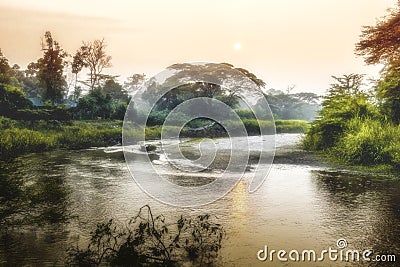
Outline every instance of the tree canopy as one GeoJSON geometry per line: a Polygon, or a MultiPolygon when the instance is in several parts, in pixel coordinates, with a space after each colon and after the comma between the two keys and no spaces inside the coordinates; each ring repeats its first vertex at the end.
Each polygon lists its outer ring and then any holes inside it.
{"type": "Polygon", "coordinates": [[[79,72],[84,68],[89,68],[89,82],[90,90],[93,91],[97,85],[98,87],[101,76],[100,76],[105,68],[111,67],[111,59],[113,58],[105,53],[106,44],[104,39],[86,42],[83,42],[83,44],[73,57],[72,68],[73,73],[77,74],[79,72]]]}
{"type": "Polygon", "coordinates": [[[360,40],[356,45],[356,53],[365,57],[365,62],[368,64],[375,64],[379,63],[384,64],[384,71],[382,72],[382,76],[376,87],[377,94],[376,95],[380,102],[381,109],[386,117],[396,124],[400,124],[400,39],[400,1],[395,9],[391,10],[388,15],[379,20],[375,26],[366,26],[362,32],[360,40]]]}
{"type": "Polygon", "coordinates": [[[392,9],[388,15],[380,19],[375,26],[365,26],[360,37],[360,41],[356,45],[356,54],[360,55],[365,57],[365,62],[368,64],[375,64],[379,63],[393,65],[399,65],[400,61],[400,6],[395,7],[397,8],[392,9]]]}
{"type": "Polygon", "coordinates": [[[53,104],[56,103],[60,103],[63,99],[65,92],[66,82],[63,73],[65,63],[63,59],[67,57],[67,53],[63,50],[58,42],[54,40],[50,32],[46,31],[44,38],[43,49],[44,52],[43,57],[38,60],[35,66],[38,71],[37,76],[39,80],[41,86],[44,90],[43,98],[46,100],[50,100],[53,104]]]}

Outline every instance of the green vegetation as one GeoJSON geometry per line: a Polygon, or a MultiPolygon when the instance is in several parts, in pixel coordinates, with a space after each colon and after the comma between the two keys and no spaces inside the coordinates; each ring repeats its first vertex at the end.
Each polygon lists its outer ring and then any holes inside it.
{"type": "Polygon", "coordinates": [[[41,152],[54,149],[79,149],[97,146],[105,146],[117,144],[121,142],[121,133],[122,121],[75,121],[62,123],[58,121],[38,121],[32,122],[12,120],[8,118],[0,117],[0,133],[2,137],[0,140],[0,160],[7,160],[22,154],[33,152],[41,152]]]}
{"type": "MultiPolygon", "coordinates": [[[[375,169],[390,170],[396,170],[400,169],[400,126],[386,117],[382,111],[383,106],[374,101],[374,95],[370,95],[362,91],[360,88],[362,84],[362,75],[351,74],[340,78],[334,77],[338,83],[332,85],[330,90],[322,104],[323,107],[320,113],[320,118],[313,122],[308,133],[303,140],[303,145],[305,149],[316,151],[321,151],[336,161],[346,164],[364,166],[368,166],[371,170],[375,169]],[[381,167],[386,164],[388,167],[381,167]]],[[[365,167],[361,168],[365,171],[365,167]]]]}
{"type": "MultiPolygon", "coordinates": [[[[118,120],[96,120],[74,121],[43,120],[27,121],[19,121],[4,117],[0,117],[0,133],[2,137],[0,140],[0,160],[7,160],[23,154],[35,152],[40,152],[58,149],[80,149],[121,144],[122,132],[122,121],[118,120]]],[[[306,132],[310,125],[306,121],[288,120],[276,120],[276,128],[278,133],[293,133],[306,132]]],[[[264,121],[259,122],[254,119],[243,119],[243,122],[249,134],[254,135],[259,134],[259,125],[270,125],[270,122],[264,121]]],[[[159,139],[161,137],[162,125],[147,126],[145,132],[147,140],[159,139]]],[[[206,133],[207,137],[215,137],[226,136],[217,124],[214,128],[206,133]]],[[[195,137],[188,134],[189,127],[184,127],[181,133],[181,137],[195,137]]],[[[164,130],[177,130],[176,126],[166,126],[164,130]]],[[[143,129],[138,128],[132,134],[138,136],[143,129]]],[[[208,122],[200,121],[192,124],[195,125],[203,125],[208,122]]]]}
{"type": "Polygon", "coordinates": [[[319,103],[320,97],[313,93],[289,93],[293,87],[288,89],[285,94],[283,91],[271,89],[266,92],[265,96],[268,102],[275,119],[288,120],[305,120],[311,122],[316,118],[317,114],[320,109],[320,105],[319,103]]]}
{"type": "Polygon", "coordinates": [[[305,133],[309,130],[310,126],[310,125],[307,121],[301,120],[275,120],[275,125],[277,134],[278,133],[305,133]]]}
{"type": "Polygon", "coordinates": [[[210,215],[200,215],[194,218],[180,216],[176,223],[168,223],[163,215],[153,216],[150,206],[146,205],[142,207],[137,215],[130,219],[126,225],[122,225],[117,223],[112,219],[107,222],[98,224],[95,230],[91,233],[91,237],[89,245],[86,249],[72,248],[68,251],[69,257],[67,262],[68,266],[181,266],[184,261],[192,266],[211,266],[216,262],[225,232],[221,225],[213,221],[210,215]]]}
{"type": "MultiPolygon", "coordinates": [[[[108,146],[122,143],[122,124],[132,92],[138,89],[144,80],[145,74],[134,74],[121,85],[116,79],[118,75],[103,75],[103,70],[111,67],[111,57],[105,52],[106,44],[104,40],[85,41],[72,57],[63,49],[50,32],[46,32],[43,39],[42,56],[28,65],[26,70],[22,70],[15,63],[12,67],[0,49],[0,135],[0,160],[8,160],[25,153],[48,151],[55,149],[81,149],[98,146],[108,146]],[[88,79],[82,81],[78,76],[85,68],[88,79]]],[[[218,84],[203,82],[187,82],[173,89],[160,98],[159,93],[163,86],[154,82],[144,94],[145,99],[159,99],[148,118],[138,106],[132,112],[138,121],[147,121],[142,128],[135,123],[130,134],[138,136],[145,131],[146,139],[160,139],[163,123],[171,111],[186,100],[202,97],[218,99],[234,109],[242,121],[235,121],[229,116],[223,123],[234,129],[238,129],[243,123],[249,135],[259,135],[261,129],[268,129],[270,134],[274,122],[266,116],[258,121],[240,98],[238,88],[230,91],[218,84]]],[[[305,133],[310,126],[307,122],[299,119],[312,117],[312,111],[317,108],[317,96],[309,93],[292,94],[275,91],[264,95],[273,102],[272,109],[274,114],[277,133],[305,133]]],[[[226,136],[226,130],[220,125],[206,118],[197,118],[186,124],[180,133],[180,137],[219,137],[226,136]]],[[[260,88],[265,86],[265,82],[249,71],[226,63],[221,64],[227,67],[233,69],[239,74],[247,77],[249,84],[239,84],[245,88],[254,84],[260,88]]],[[[163,129],[176,133],[179,126],[190,119],[185,112],[179,112],[170,117],[172,125],[163,129]]],[[[178,78],[189,77],[201,70],[201,66],[187,68],[187,64],[174,64],[170,68],[179,72],[178,78]]],[[[219,77],[221,70],[218,64],[210,64],[209,69],[212,75],[219,77]]],[[[237,86],[235,77],[232,77],[231,86],[237,86]]],[[[261,110],[260,114],[267,114],[270,110],[261,110]]]]}
{"type": "Polygon", "coordinates": [[[395,9],[391,10],[389,14],[375,26],[365,27],[362,33],[360,42],[355,46],[357,54],[364,56],[367,64],[384,64],[381,78],[372,86],[372,90],[366,91],[361,90],[363,75],[352,74],[341,77],[333,77],[336,81],[331,87],[322,104],[322,108],[319,119],[312,123],[310,130],[303,141],[304,147],[309,150],[320,151],[343,163],[352,165],[367,166],[371,169],[391,170],[400,171],[400,60],[400,46],[398,40],[400,33],[399,29],[400,21],[400,5],[395,9]]]}

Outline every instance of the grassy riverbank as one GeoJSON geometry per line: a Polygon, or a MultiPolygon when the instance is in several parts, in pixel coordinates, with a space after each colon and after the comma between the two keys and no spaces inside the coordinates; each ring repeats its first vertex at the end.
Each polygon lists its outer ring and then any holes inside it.
{"type": "MultiPolygon", "coordinates": [[[[122,135],[122,121],[118,120],[68,121],[70,122],[48,121],[18,121],[3,117],[0,117],[0,160],[7,160],[23,154],[35,152],[40,152],[58,149],[83,149],[93,147],[117,145],[121,143],[122,135]]],[[[277,133],[282,133],[305,132],[308,128],[308,123],[304,121],[290,120],[291,121],[276,120],[277,133]]],[[[146,138],[151,139],[159,139],[161,135],[161,126],[154,126],[146,128],[146,138]]],[[[243,123],[250,134],[258,134],[256,130],[258,126],[257,121],[247,120],[243,123]]],[[[140,129],[137,129],[139,134],[140,129]]]]}
{"type": "Polygon", "coordinates": [[[342,166],[346,168],[364,172],[379,173],[398,173],[400,169],[400,126],[389,122],[383,122],[376,119],[367,118],[367,119],[355,118],[343,124],[342,131],[337,133],[335,141],[331,146],[323,146],[327,143],[324,140],[328,134],[321,130],[322,121],[315,123],[308,134],[303,140],[303,147],[310,150],[319,151],[319,154],[323,155],[327,161],[337,166],[342,166]]]}
{"type": "Polygon", "coordinates": [[[1,135],[0,144],[0,160],[6,160],[15,157],[19,155],[34,152],[41,152],[56,149],[76,149],[87,148],[95,146],[107,146],[117,144],[121,142],[121,133],[122,121],[74,121],[70,122],[46,121],[27,122],[25,121],[17,121],[5,118],[0,118],[0,131],[1,135]]]}

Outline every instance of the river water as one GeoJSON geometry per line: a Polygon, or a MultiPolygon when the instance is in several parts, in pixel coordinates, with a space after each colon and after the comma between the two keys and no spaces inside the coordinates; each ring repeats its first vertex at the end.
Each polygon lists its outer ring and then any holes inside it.
{"type": "MultiPolygon", "coordinates": [[[[129,174],[122,152],[117,148],[98,148],[78,151],[56,151],[23,156],[0,168],[0,216],[1,221],[0,266],[54,266],[63,265],[67,247],[78,245],[84,247],[87,243],[89,235],[97,223],[113,218],[122,221],[135,215],[141,206],[149,204],[155,214],[164,214],[169,221],[181,215],[213,214],[224,227],[227,234],[220,252],[221,265],[226,266],[376,266],[376,262],[358,262],[330,261],[326,255],[324,262],[282,262],[277,259],[262,261],[257,260],[257,252],[267,246],[269,250],[315,250],[317,254],[324,249],[338,249],[336,242],[339,238],[347,241],[347,249],[372,249],[375,254],[396,254],[398,263],[400,259],[400,179],[333,170],[316,162],[302,161],[301,157],[274,163],[267,179],[255,193],[249,194],[247,179],[241,180],[233,190],[222,199],[200,208],[179,208],[163,204],[143,193],[129,174]]],[[[289,151],[299,140],[301,136],[296,134],[281,134],[276,137],[277,149],[289,151]]],[[[394,263],[386,263],[387,266],[399,266],[394,263]]]]}

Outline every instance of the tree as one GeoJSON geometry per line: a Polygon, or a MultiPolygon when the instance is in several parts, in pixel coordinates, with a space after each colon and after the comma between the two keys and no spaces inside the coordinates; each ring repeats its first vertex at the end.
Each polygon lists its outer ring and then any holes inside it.
{"type": "Polygon", "coordinates": [[[133,74],[132,76],[128,77],[126,82],[124,83],[124,87],[126,91],[130,94],[134,93],[145,80],[145,74],[133,74]]]}
{"type": "Polygon", "coordinates": [[[81,119],[96,119],[98,118],[107,119],[111,117],[115,110],[115,106],[112,97],[108,94],[102,93],[99,89],[95,89],[95,90],[91,92],[87,95],[79,99],[77,107],[77,113],[81,119]]]}
{"type": "Polygon", "coordinates": [[[330,87],[322,103],[322,108],[319,114],[319,118],[313,122],[305,141],[306,147],[313,150],[320,150],[333,147],[336,143],[343,135],[349,121],[355,118],[358,118],[362,120],[377,117],[377,110],[369,100],[369,95],[362,90],[361,87],[363,83],[363,75],[357,74],[351,74],[349,75],[344,75],[341,77],[331,76],[335,81],[330,87]]]}
{"type": "Polygon", "coordinates": [[[381,78],[376,87],[377,97],[380,101],[382,112],[389,119],[396,124],[400,124],[400,1],[398,5],[395,9],[392,9],[388,15],[379,20],[375,26],[366,26],[362,32],[360,41],[356,45],[356,52],[357,54],[365,57],[365,62],[368,64],[376,64],[380,63],[385,65],[381,78]]]}
{"type": "Polygon", "coordinates": [[[260,88],[265,86],[265,82],[258,78],[252,73],[242,68],[236,68],[232,65],[228,63],[214,64],[216,63],[198,64],[182,63],[184,64],[175,64],[167,68],[175,73],[173,76],[167,78],[163,84],[158,84],[157,81],[148,81],[153,82],[145,93],[146,97],[153,98],[158,98],[158,94],[160,89],[169,84],[183,84],[172,90],[163,96],[162,101],[168,101],[169,108],[174,108],[174,102],[178,104],[193,97],[199,97],[216,98],[222,101],[226,104],[232,107],[236,106],[238,102],[240,93],[247,90],[255,85],[260,88]],[[178,90],[178,88],[183,91],[181,95],[178,90]]]}
{"type": "Polygon", "coordinates": [[[19,73],[18,78],[21,83],[22,89],[25,93],[27,97],[29,97],[34,98],[44,94],[43,93],[44,90],[40,87],[40,83],[37,75],[38,71],[36,67],[36,63],[32,62],[30,63],[29,63],[26,70],[19,71],[19,73]]]}
{"type": "Polygon", "coordinates": [[[268,102],[271,110],[275,118],[288,120],[293,119],[298,119],[310,121],[314,120],[320,107],[319,102],[319,96],[313,93],[305,93],[287,94],[282,91],[274,90],[268,90],[265,95],[268,102]]]}
{"type": "Polygon", "coordinates": [[[73,73],[77,74],[84,67],[89,69],[89,87],[92,92],[95,88],[95,87],[99,85],[100,76],[104,69],[111,67],[111,56],[107,55],[105,51],[106,45],[104,39],[100,40],[95,40],[91,42],[84,42],[80,49],[75,54],[73,62],[73,73]]]}
{"type": "Polygon", "coordinates": [[[120,100],[124,101],[128,101],[128,95],[124,88],[123,89],[122,85],[117,82],[113,79],[107,79],[103,87],[103,92],[107,94],[110,94],[113,99],[116,100],[120,101],[120,100]]]}
{"type": "Polygon", "coordinates": [[[5,84],[9,83],[10,79],[10,71],[11,69],[9,65],[8,60],[3,54],[0,48],[0,83],[5,83],[5,84]]]}
{"type": "Polygon", "coordinates": [[[378,21],[375,26],[365,26],[360,37],[360,41],[356,45],[356,54],[360,55],[365,57],[365,62],[368,64],[374,64],[381,63],[391,65],[398,65],[400,58],[400,5],[396,8],[391,10],[389,14],[378,21]]]}
{"type": "Polygon", "coordinates": [[[394,123],[396,124],[400,124],[400,70],[393,68],[386,72],[385,76],[379,81],[376,87],[377,95],[379,102],[383,115],[394,123]]]}
{"type": "Polygon", "coordinates": [[[18,109],[28,108],[32,106],[31,102],[25,98],[25,94],[22,92],[20,88],[4,84],[0,84],[0,115],[6,115],[10,112],[13,112],[18,109]]]}
{"type": "Polygon", "coordinates": [[[53,104],[61,102],[64,96],[66,83],[65,78],[63,75],[64,65],[65,65],[64,58],[67,57],[67,53],[62,49],[58,42],[54,40],[50,32],[48,30],[44,36],[43,50],[44,52],[43,57],[38,60],[35,66],[38,71],[37,77],[38,77],[41,86],[44,90],[43,96],[44,100],[50,100],[53,104]]]}
{"type": "Polygon", "coordinates": [[[78,73],[82,70],[85,65],[82,52],[79,49],[73,57],[73,60],[71,64],[72,70],[72,72],[75,76],[75,83],[74,87],[76,90],[77,86],[78,78],[78,73]]]}

